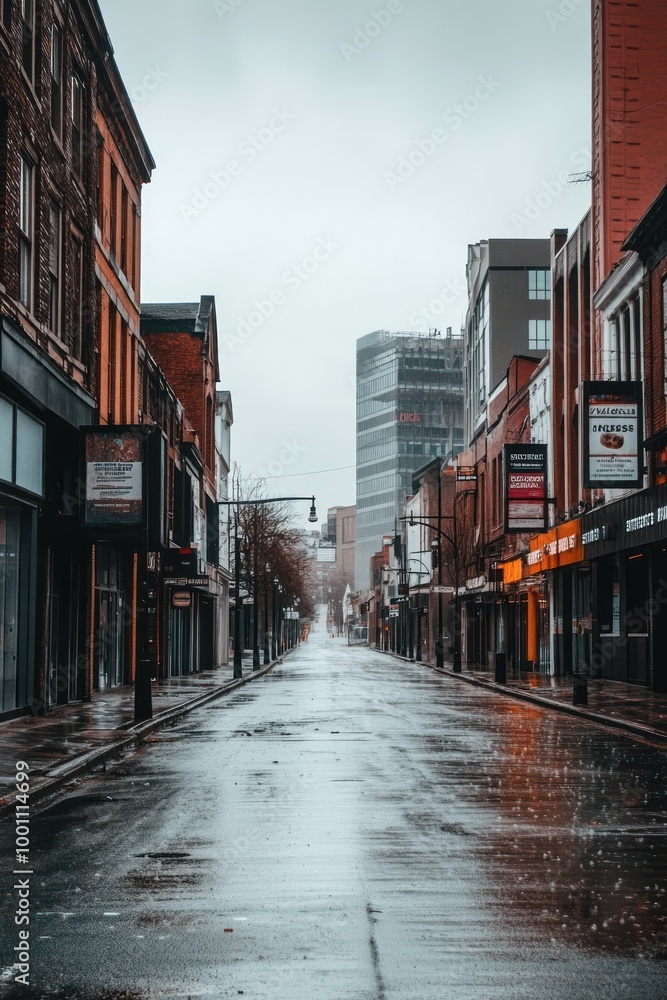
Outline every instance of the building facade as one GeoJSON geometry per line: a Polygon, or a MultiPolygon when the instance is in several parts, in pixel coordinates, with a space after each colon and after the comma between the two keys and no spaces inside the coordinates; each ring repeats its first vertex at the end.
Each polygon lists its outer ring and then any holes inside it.
{"type": "Polygon", "coordinates": [[[168,659],[166,670],[170,676],[211,669],[227,661],[228,649],[224,641],[228,621],[229,569],[220,565],[220,541],[221,525],[217,473],[224,470],[218,444],[222,430],[218,413],[224,410],[224,400],[219,400],[216,387],[219,380],[217,329],[215,302],[213,296],[202,296],[199,302],[142,305],[141,332],[146,345],[182,405],[184,417],[179,466],[167,471],[166,480],[173,476],[174,505],[173,526],[167,550],[162,555],[164,564],[161,576],[165,614],[164,648],[168,659]],[[189,552],[190,562],[181,570],[174,564],[176,548],[189,552]]]}
{"type": "MultiPolygon", "coordinates": [[[[139,258],[133,247],[138,243],[141,185],[149,180],[153,164],[113,58],[113,51],[96,1],[86,0],[73,4],[37,4],[4,0],[0,20],[0,435],[3,456],[0,474],[0,667],[1,715],[31,708],[36,711],[90,696],[100,680],[100,652],[116,627],[116,616],[129,625],[117,645],[117,666],[124,682],[133,679],[134,581],[131,554],[120,571],[126,603],[114,605],[113,620],[104,625],[99,611],[95,532],[80,532],[80,508],[85,489],[80,472],[82,429],[100,421],[100,390],[106,385],[101,354],[104,336],[99,307],[103,282],[101,261],[107,190],[98,191],[102,149],[109,150],[125,179],[129,199],[136,209],[135,243],[126,231],[127,275],[119,268],[106,274],[110,298],[119,296],[126,278],[124,313],[137,332],[139,258]]],[[[111,419],[138,421],[137,407],[111,413],[111,419]]],[[[119,397],[132,378],[115,369],[119,397]]],[[[115,559],[116,588],[120,578],[115,559]]],[[[107,356],[107,371],[115,363],[107,356]]]]}
{"type": "Polygon", "coordinates": [[[466,273],[468,292],[468,305],[464,329],[465,405],[465,440],[468,447],[485,422],[487,400],[505,375],[511,359],[514,355],[528,355],[541,358],[549,348],[551,336],[550,285],[550,241],[542,239],[490,239],[469,246],[466,273]]]}
{"type": "Polygon", "coordinates": [[[370,559],[378,549],[383,535],[395,532],[398,519],[402,516],[405,499],[412,491],[412,474],[430,458],[455,454],[463,448],[463,344],[460,338],[391,333],[377,331],[359,339],[357,343],[357,477],[355,580],[357,591],[364,592],[370,588],[370,559]]]}

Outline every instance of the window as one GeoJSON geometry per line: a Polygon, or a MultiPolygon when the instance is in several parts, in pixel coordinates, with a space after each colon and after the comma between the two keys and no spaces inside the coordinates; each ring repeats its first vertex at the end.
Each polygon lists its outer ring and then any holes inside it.
{"type": "Polygon", "coordinates": [[[111,168],[110,191],[110,248],[113,256],[117,257],[117,238],[118,216],[118,197],[119,175],[117,168],[112,161],[111,168]]]}
{"type": "Polygon", "coordinates": [[[117,311],[114,305],[110,302],[109,308],[108,345],[108,418],[110,423],[115,422],[116,404],[117,364],[116,356],[117,348],[117,311]]]}
{"type": "Polygon", "coordinates": [[[82,179],[84,175],[84,147],[83,143],[84,137],[84,86],[78,74],[73,73],[71,79],[71,128],[72,150],[72,165],[76,174],[82,179]]]}
{"type": "Polygon", "coordinates": [[[61,246],[62,214],[58,205],[51,201],[49,208],[49,244],[48,251],[49,287],[49,328],[56,336],[60,336],[61,270],[61,246]]]}
{"type": "Polygon", "coordinates": [[[120,377],[119,381],[120,395],[120,400],[119,421],[122,423],[130,422],[127,415],[128,407],[127,393],[128,391],[128,355],[132,355],[129,349],[129,333],[128,324],[121,318],[120,347],[120,377]]]}
{"type": "Polygon", "coordinates": [[[35,81],[35,0],[21,0],[22,30],[22,67],[31,84],[34,85],[35,81]]]}
{"type": "Polygon", "coordinates": [[[72,320],[70,349],[72,354],[78,359],[82,358],[83,346],[84,285],[83,264],[84,257],[83,250],[83,242],[79,234],[73,234],[71,242],[72,292],[72,320]]]}
{"type": "Polygon", "coordinates": [[[534,350],[546,350],[550,348],[551,334],[551,320],[534,320],[532,319],[528,321],[529,325],[529,349],[534,350]]]}
{"type": "Polygon", "coordinates": [[[62,138],[62,71],[63,37],[62,28],[58,22],[53,22],[51,38],[51,126],[58,137],[62,138]]]}
{"type": "Polygon", "coordinates": [[[529,299],[536,300],[551,300],[551,276],[549,270],[529,270],[528,274],[529,292],[529,299]]]}
{"type": "Polygon", "coordinates": [[[19,276],[19,300],[27,309],[32,309],[33,279],[34,221],[34,165],[26,158],[22,156],[21,163],[20,198],[19,251],[20,255],[19,276]]]}
{"type": "Polygon", "coordinates": [[[120,266],[122,271],[127,275],[128,267],[128,227],[129,201],[127,188],[121,182],[121,225],[120,248],[120,266]]]}
{"type": "Polygon", "coordinates": [[[0,479],[39,495],[43,495],[44,487],[44,425],[6,399],[0,397],[0,437],[2,441],[0,448],[0,479]]]}
{"type": "Polygon", "coordinates": [[[139,288],[139,267],[140,261],[139,257],[140,249],[140,233],[138,207],[132,202],[132,261],[133,279],[132,283],[135,291],[139,288]]]}

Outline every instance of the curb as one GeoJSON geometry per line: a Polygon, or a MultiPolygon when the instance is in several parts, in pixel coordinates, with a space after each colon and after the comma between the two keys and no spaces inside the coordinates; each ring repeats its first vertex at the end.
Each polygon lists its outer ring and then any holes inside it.
{"type": "MultiPolygon", "coordinates": [[[[124,730],[117,730],[124,734],[110,744],[92,749],[71,760],[55,766],[31,785],[29,796],[31,805],[48,797],[70,781],[88,772],[97,765],[118,756],[123,752],[140,746],[146,737],[163,726],[269,673],[294,651],[290,650],[279,659],[206,693],[158,714],[154,718],[136,723],[124,730]]],[[[0,822],[5,822],[14,812],[16,793],[10,793],[0,804],[0,822]]]]}
{"type": "Polygon", "coordinates": [[[405,662],[418,663],[437,673],[510,697],[536,704],[542,707],[580,718],[590,722],[620,731],[630,736],[637,737],[652,743],[658,743],[660,749],[667,749],[667,734],[647,726],[624,719],[595,712],[554,699],[542,697],[531,692],[461,673],[456,673],[452,670],[437,667],[425,661],[417,661],[383,650],[374,650],[405,662]]]}
{"type": "Polygon", "coordinates": [[[501,694],[584,719],[591,722],[618,730],[629,735],[639,737],[650,742],[658,741],[667,750],[667,733],[662,733],[650,727],[624,719],[595,712],[554,699],[541,697],[530,692],[463,674],[457,674],[450,670],[439,668],[426,664],[431,670],[482,688],[493,690],[501,694]]]}

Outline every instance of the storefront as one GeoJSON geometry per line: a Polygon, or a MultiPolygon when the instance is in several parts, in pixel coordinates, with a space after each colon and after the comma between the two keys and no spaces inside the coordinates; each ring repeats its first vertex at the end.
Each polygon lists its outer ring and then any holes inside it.
{"type": "Polygon", "coordinates": [[[530,539],[528,552],[502,564],[503,586],[507,599],[504,646],[501,650],[507,653],[508,663],[516,668],[561,676],[572,672],[573,663],[590,662],[592,618],[590,569],[583,561],[582,520],[576,517],[530,539]]]}
{"type": "MultiPolygon", "coordinates": [[[[162,638],[161,674],[167,677],[178,677],[201,671],[213,669],[217,664],[216,636],[219,601],[218,584],[206,575],[201,574],[189,577],[164,576],[161,602],[162,638]]],[[[196,561],[197,557],[196,550],[192,550],[196,561]]]]}
{"type": "Polygon", "coordinates": [[[5,316],[0,317],[0,717],[30,709],[36,711],[83,696],[84,659],[80,654],[85,637],[87,598],[86,588],[87,554],[78,537],[80,427],[92,420],[95,409],[94,401],[81,387],[76,385],[5,316]]]}
{"type": "Polygon", "coordinates": [[[667,658],[663,652],[667,647],[667,486],[658,486],[634,494],[596,509],[585,515],[583,525],[583,549],[592,571],[592,616],[590,669],[593,675],[647,686],[656,691],[667,691],[667,658]]]}

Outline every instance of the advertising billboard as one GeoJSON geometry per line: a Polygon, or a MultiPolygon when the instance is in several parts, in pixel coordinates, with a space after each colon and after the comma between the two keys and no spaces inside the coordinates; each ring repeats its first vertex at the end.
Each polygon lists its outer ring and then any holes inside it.
{"type": "Polygon", "coordinates": [[[585,487],[605,487],[610,488],[641,487],[643,480],[642,406],[641,382],[583,382],[583,459],[584,463],[583,478],[585,487]]]}
{"type": "Polygon", "coordinates": [[[547,525],[547,445],[533,445],[509,444],[504,446],[505,500],[505,532],[543,531],[547,525]]]}
{"type": "Polygon", "coordinates": [[[84,508],[84,525],[88,527],[97,526],[142,526],[144,519],[143,472],[144,468],[144,432],[142,427],[111,427],[86,430],[84,447],[86,494],[84,508]]]}

